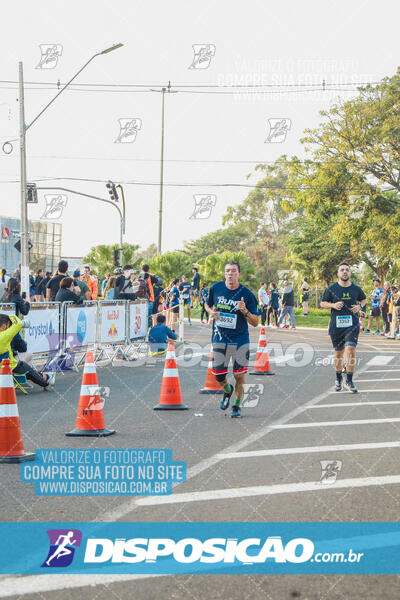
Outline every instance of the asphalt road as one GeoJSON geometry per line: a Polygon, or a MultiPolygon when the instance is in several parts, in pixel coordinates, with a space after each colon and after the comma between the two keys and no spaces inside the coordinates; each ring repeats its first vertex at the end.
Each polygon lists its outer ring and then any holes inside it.
{"type": "MultiPolygon", "coordinates": [[[[327,332],[300,330],[292,331],[267,329],[273,377],[248,377],[248,381],[258,385],[250,405],[242,409],[242,419],[234,420],[219,409],[219,397],[198,394],[204,383],[209,350],[210,332],[208,326],[185,326],[187,344],[178,364],[184,403],[189,406],[189,411],[155,411],[161,384],[162,364],[137,366],[133,364],[98,368],[99,384],[111,388],[104,409],[107,427],[117,429],[117,435],[105,438],[68,438],[63,434],[74,427],[82,374],[58,375],[54,390],[48,393],[35,390],[27,396],[18,395],[25,449],[50,448],[170,448],[175,460],[185,460],[188,468],[187,481],[175,487],[172,495],[167,497],[40,497],[35,495],[32,484],[19,482],[19,465],[0,465],[0,506],[3,521],[263,521],[397,521],[400,507],[399,429],[400,423],[400,343],[371,335],[361,335],[358,351],[359,363],[355,380],[360,391],[358,395],[333,392],[334,372],[331,362],[332,351],[327,332]],[[335,483],[324,483],[320,461],[334,462],[338,470],[335,483]]],[[[301,599],[399,598],[399,578],[395,576],[302,576],[224,575],[140,577],[136,576],[53,576],[1,576],[0,597],[41,599],[116,598],[181,600],[207,598],[301,599]]],[[[259,331],[253,330],[252,341],[256,343],[259,331]]]]}

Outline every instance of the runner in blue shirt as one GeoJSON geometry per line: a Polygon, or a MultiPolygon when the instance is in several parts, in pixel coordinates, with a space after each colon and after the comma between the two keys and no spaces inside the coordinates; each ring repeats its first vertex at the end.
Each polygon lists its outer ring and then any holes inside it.
{"type": "Polygon", "coordinates": [[[240,403],[243,397],[244,390],[245,376],[248,370],[249,354],[249,339],[248,322],[254,327],[258,327],[258,308],[257,301],[253,293],[246,287],[239,283],[240,267],[237,262],[229,261],[225,266],[225,281],[214,283],[210,288],[208,301],[205,305],[206,310],[213,319],[212,341],[213,355],[213,366],[212,371],[218,381],[224,389],[224,393],[220,403],[220,409],[227,410],[233,391],[235,391],[235,398],[232,408],[231,417],[240,417],[240,403]],[[231,357],[233,361],[234,389],[227,379],[228,367],[231,357]]]}
{"type": "Polygon", "coordinates": [[[209,316],[207,311],[206,310],[205,306],[208,301],[209,290],[208,289],[208,283],[203,283],[203,286],[200,293],[201,316],[201,323],[204,323],[204,317],[206,317],[206,320],[208,324],[208,320],[209,316]]]}
{"type": "Polygon", "coordinates": [[[184,275],[182,275],[181,280],[179,287],[179,291],[183,298],[184,304],[187,308],[188,323],[191,325],[191,310],[190,306],[191,302],[191,296],[192,284],[187,281],[187,277],[184,275]]]}
{"type": "Polygon", "coordinates": [[[172,331],[175,331],[174,327],[178,319],[179,309],[179,299],[180,295],[178,287],[179,282],[179,278],[174,278],[171,283],[172,287],[170,292],[169,292],[171,320],[170,321],[172,331]]]}
{"type": "Polygon", "coordinates": [[[376,324],[377,330],[373,333],[376,335],[380,335],[380,323],[381,305],[381,301],[383,297],[383,290],[380,286],[380,280],[376,277],[373,282],[374,284],[374,289],[370,296],[371,302],[371,307],[369,315],[368,328],[363,332],[368,335],[371,331],[373,320],[376,317],[376,324]]]}

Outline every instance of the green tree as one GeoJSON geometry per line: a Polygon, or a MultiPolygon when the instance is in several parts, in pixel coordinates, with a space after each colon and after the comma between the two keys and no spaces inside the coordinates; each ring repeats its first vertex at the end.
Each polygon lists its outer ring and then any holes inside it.
{"type": "Polygon", "coordinates": [[[365,177],[372,176],[377,182],[389,184],[400,191],[400,105],[399,101],[400,83],[400,67],[393,77],[383,79],[382,83],[376,86],[360,87],[358,96],[346,101],[340,101],[329,110],[320,113],[326,121],[314,130],[305,130],[306,136],[302,141],[310,148],[314,149],[314,158],[322,162],[344,161],[352,172],[365,177]]]}
{"type": "MultiPolygon", "coordinates": [[[[90,252],[83,258],[83,262],[91,267],[92,271],[100,277],[98,278],[103,278],[106,272],[113,272],[114,268],[113,261],[113,250],[119,249],[119,244],[112,245],[99,245],[91,248],[90,252]]],[[[135,269],[139,269],[140,259],[137,253],[139,246],[127,243],[123,243],[122,249],[123,261],[123,265],[127,264],[131,264],[135,269]]]]}
{"type": "Polygon", "coordinates": [[[151,272],[163,278],[164,284],[168,284],[172,278],[179,277],[184,274],[190,279],[192,269],[192,265],[189,258],[185,253],[177,251],[172,252],[167,252],[163,254],[155,256],[149,260],[149,264],[151,272]]]}
{"type": "Polygon", "coordinates": [[[213,253],[218,253],[226,251],[236,251],[244,249],[248,244],[249,240],[249,235],[240,224],[218,229],[206,234],[195,240],[184,242],[185,251],[189,258],[194,263],[204,258],[213,253]]]}
{"type": "Polygon", "coordinates": [[[217,281],[224,280],[224,269],[227,262],[231,260],[239,263],[241,270],[241,276],[240,281],[245,285],[255,289],[257,286],[257,281],[255,277],[255,270],[253,265],[244,252],[232,252],[227,251],[217,254],[211,254],[200,261],[200,271],[203,281],[211,284],[217,281]]]}

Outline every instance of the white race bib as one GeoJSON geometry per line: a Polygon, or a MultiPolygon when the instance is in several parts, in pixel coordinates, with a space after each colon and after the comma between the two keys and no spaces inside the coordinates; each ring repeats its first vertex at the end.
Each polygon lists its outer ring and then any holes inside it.
{"type": "Polygon", "coordinates": [[[215,322],[216,326],[225,328],[234,329],[236,328],[237,320],[237,314],[221,313],[220,311],[219,316],[220,314],[219,319],[215,322]]]}
{"type": "Polygon", "coordinates": [[[352,320],[352,315],[338,315],[340,316],[336,316],[336,324],[337,328],[344,328],[351,327],[353,323],[352,320]]]}

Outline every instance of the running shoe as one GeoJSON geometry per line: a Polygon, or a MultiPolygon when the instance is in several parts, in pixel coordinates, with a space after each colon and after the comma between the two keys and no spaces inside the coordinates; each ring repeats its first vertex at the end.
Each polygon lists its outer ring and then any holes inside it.
{"type": "Polygon", "coordinates": [[[335,382],[335,391],[338,392],[342,391],[343,387],[342,384],[342,380],[340,380],[340,381],[336,379],[335,382]]]}
{"type": "Polygon", "coordinates": [[[284,327],[282,328],[284,328],[288,329],[289,327],[290,326],[286,324],[282,326],[284,327]]]}
{"type": "Polygon", "coordinates": [[[192,325],[191,321],[189,318],[188,323],[190,325],[192,325]]]}
{"type": "Polygon", "coordinates": [[[295,326],[291,326],[290,329],[294,330],[297,328],[295,326]]]}
{"type": "Polygon", "coordinates": [[[241,413],[240,406],[236,405],[233,405],[231,411],[230,417],[232,418],[236,418],[241,417],[241,413]]]}
{"type": "Polygon", "coordinates": [[[363,334],[370,334],[371,333],[369,329],[367,329],[363,331],[363,334]]]}
{"type": "Polygon", "coordinates": [[[223,396],[221,400],[220,401],[220,406],[221,410],[225,410],[229,407],[230,401],[230,399],[233,393],[234,389],[232,385],[230,385],[231,389],[232,390],[228,393],[224,390],[223,396]]]}
{"type": "Polygon", "coordinates": [[[374,335],[380,335],[380,333],[381,335],[380,330],[376,330],[373,334],[374,335]]]}
{"type": "Polygon", "coordinates": [[[358,390],[355,385],[353,381],[345,381],[344,386],[347,390],[353,393],[358,393],[358,390]]]}

